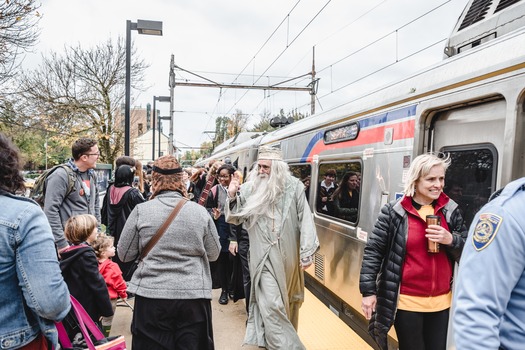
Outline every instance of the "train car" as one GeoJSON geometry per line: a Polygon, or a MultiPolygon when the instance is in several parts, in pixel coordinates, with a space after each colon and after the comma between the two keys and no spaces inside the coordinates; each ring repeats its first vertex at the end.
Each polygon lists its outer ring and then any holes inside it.
{"type": "MultiPolygon", "coordinates": [[[[256,160],[258,145],[271,145],[280,148],[294,175],[310,182],[308,197],[320,241],[320,249],[315,255],[314,265],[307,270],[306,282],[309,289],[374,347],[373,342],[366,333],[367,323],[361,311],[361,297],[358,284],[364,247],[382,205],[400,197],[407,171],[413,157],[426,152],[442,152],[451,155],[452,164],[447,173],[445,192],[458,203],[468,223],[495,190],[515,179],[525,176],[525,142],[523,138],[525,127],[525,1],[516,0],[471,0],[461,15],[445,49],[445,58],[442,62],[400,81],[349,102],[341,108],[312,116],[211,156],[219,160],[227,156],[246,172],[256,160]],[[329,168],[335,170],[338,183],[349,173],[358,175],[358,205],[354,214],[342,217],[328,210],[319,202],[320,184],[329,168]]],[[[395,331],[390,332],[390,347],[396,348],[395,331]]]]}

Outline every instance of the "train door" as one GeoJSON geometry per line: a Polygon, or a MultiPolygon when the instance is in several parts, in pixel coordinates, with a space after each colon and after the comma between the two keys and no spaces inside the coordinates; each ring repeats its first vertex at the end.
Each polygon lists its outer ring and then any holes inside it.
{"type": "Polygon", "coordinates": [[[505,115],[506,106],[504,100],[498,100],[487,103],[438,113],[433,119],[430,130],[430,149],[441,152],[449,153],[452,161],[446,175],[444,192],[458,203],[466,221],[468,227],[477,211],[487,202],[489,197],[496,189],[498,171],[501,167],[498,161],[498,155],[502,154],[504,143],[505,115]]]}
{"type": "MultiPolygon", "coordinates": [[[[444,190],[446,194],[458,203],[468,229],[477,211],[488,201],[490,196],[496,189],[497,177],[501,170],[499,159],[503,153],[504,141],[506,106],[504,99],[483,104],[439,112],[432,118],[428,136],[428,149],[449,154],[451,158],[451,165],[447,171],[444,190]]],[[[454,330],[449,319],[447,349],[455,349],[454,338],[454,330]]],[[[457,274],[457,265],[455,269],[457,274]]]]}

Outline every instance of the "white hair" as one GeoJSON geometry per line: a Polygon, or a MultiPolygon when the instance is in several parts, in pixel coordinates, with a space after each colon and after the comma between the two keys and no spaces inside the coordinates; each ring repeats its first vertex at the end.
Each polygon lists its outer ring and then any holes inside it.
{"type": "Polygon", "coordinates": [[[258,167],[256,166],[251,170],[247,177],[247,183],[251,183],[252,187],[252,193],[247,199],[246,204],[239,212],[233,215],[239,217],[245,217],[250,219],[250,227],[261,217],[266,216],[273,219],[275,207],[283,194],[286,182],[291,175],[288,164],[282,161],[272,160],[270,175],[269,177],[259,175],[258,167]]]}

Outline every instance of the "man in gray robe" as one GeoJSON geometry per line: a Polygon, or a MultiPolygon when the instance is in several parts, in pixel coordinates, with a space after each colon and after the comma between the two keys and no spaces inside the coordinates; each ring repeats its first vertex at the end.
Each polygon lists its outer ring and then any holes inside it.
{"type": "Polygon", "coordinates": [[[272,349],[305,349],[297,334],[298,318],[299,309],[304,300],[304,270],[313,263],[313,255],[319,246],[312,215],[305,196],[303,182],[292,176],[286,163],[282,161],[280,149],[261,147],[256,168],[250,174],[247,182],[240,187],[237,180],[232,180],[228,189],[228,196],[225,215],[228,222],[235,224],[243,223],[249,234],[250,245],[249,254],[250,273],[252,278],[251,295],[249,309],[249,315],[244,343],[272,349]]]}

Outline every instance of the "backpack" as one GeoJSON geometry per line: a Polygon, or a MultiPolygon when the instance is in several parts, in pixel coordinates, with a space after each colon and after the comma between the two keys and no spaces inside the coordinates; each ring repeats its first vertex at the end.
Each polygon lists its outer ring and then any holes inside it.
{"type": "Polygon", "coordinates": [[[44,172],[35,182],[33,187],[31,191],[30,197],[36,202],[43,208],[44,206],[46,190],[46,181],[50,174],[51,174],[57,169],[61,167],[65,169],[68,175],[68,185],[66,195],[66,197],[72,192],[75,186],[76,175],[72,169],[68,166],[64,164],[60,164],[44,172]]]}

